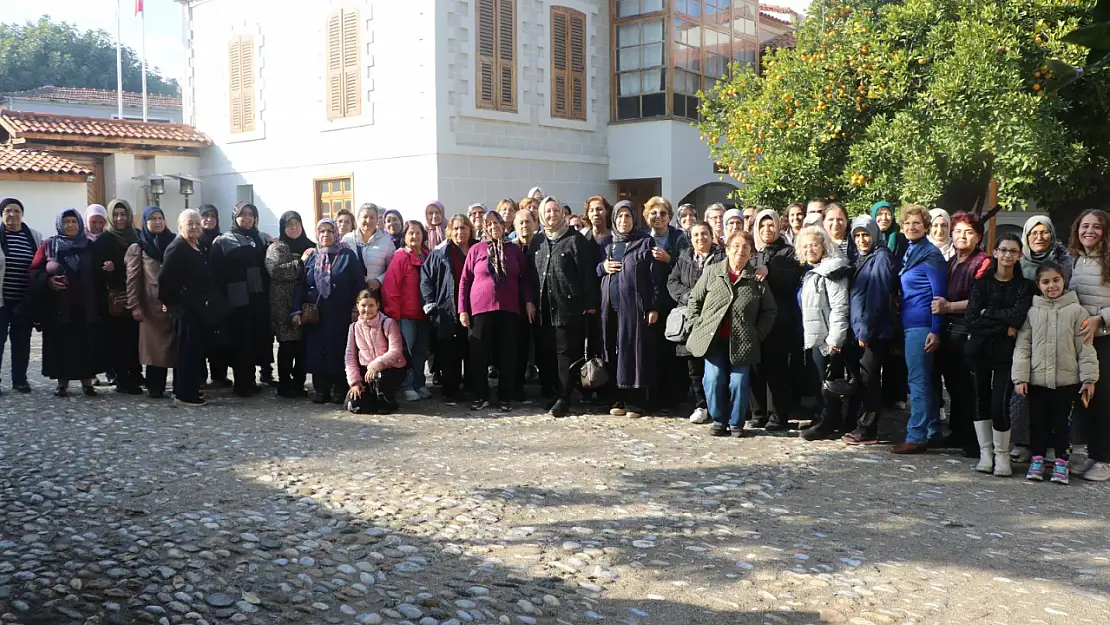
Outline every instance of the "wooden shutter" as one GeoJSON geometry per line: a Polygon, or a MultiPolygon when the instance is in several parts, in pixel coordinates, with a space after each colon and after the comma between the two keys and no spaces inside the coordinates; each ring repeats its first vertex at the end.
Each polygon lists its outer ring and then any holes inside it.
{"type": "Polygon", "coordinates": [[[344,95],[343,116],[348,117],[356,116],[361,113],[360,62],[359,11],[351,9],[343,11],[342,20],[342,32],[343,36],[342,47],[342,63],[344,95]]]}
{"type": "Polygon", "coordinates": [[[256,114],[254,77],[255,73],[255,65],[253,36],[241,36],[240,42],[241,82],[242,86],[241,95],[242,129],[245,133],[255,130],[255,120],[256,114]]]}
{"type": "Polygon", "coordinates": [[[326,97],[327,119],[341,118],[344,112],[343,61],[343,15],[341,10],[337,10],[330,13],[328,17],[326,39],[326,97]]]}
{"type": "Polygon", "coordinates": [[[243,132],[242,92],[242,83],[240,47],[240,37],[234,37],[230,40],[228,49],[229,59],[229,107],[230,127],[231,133],[243,132]]]}
{"type": "Polygon", "coordinates": [[[586,70],[586,15],[580,12],[569,10],[569,29],[568,42],[570,62],[569,73],[569,118],[586,121],[586,87],[587,83],[586,70]]]}
{"type": "Polygon", "coordinates": [[[497,101],[494,88],[496,67],[496,40],[497,36],[495,3],[499,0],[477,0],[476,34],[477,50],[477,74],[476,107],[492,109],[497,108],[497,101]]]}
{"type": "Polygon", "coordinates": [[[552,117],[568,118],[568,103],[569,63],[568,32],[569,11],[566,7],[552,6],[551,11],[551,47],[552,65],[551,69],[552,83],[552,117]]]}
{"type": "Polygon", "coordinates": [[[516,108],[515,90],[516,84],[515,39],[515,0],[497,0],[497,59],[498,81],[497,85],[498,109],[515,112],[516,108]]]}

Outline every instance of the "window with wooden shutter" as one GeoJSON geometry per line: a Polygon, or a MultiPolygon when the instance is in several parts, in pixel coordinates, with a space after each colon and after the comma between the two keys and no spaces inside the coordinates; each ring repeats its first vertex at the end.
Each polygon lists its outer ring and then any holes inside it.
{"type": "Polygon", "coordinates": [[[328,120],[361,115],[362,102],[360,82],[361,74],[360,45],[360,25],[359,12],[354,9],[340,9],[329,13],[326,34],[326,100],[327,116],[328,120]]]}
{"type": "Polygon", "coordinates": [[[478,108],[513,112],[517,110],[516,98],[515,21],[515,0],[476,0],[476,104],[478,108]]]}
{"type": "Polygon", "coordinates": [[[554,6],[551,9],[551,58],[552,62],[551,111],[552,117],[586,121],[586,16],[582,13],[566,7],[554,6]]]}
{"type": "Polygon", "coordinates": [[[229,42],[229,107],[230,129],[232,133],[249,132],[255,129],[256,106],[255,99],[255,49],[253,36],[235,36],[229,42]]]}

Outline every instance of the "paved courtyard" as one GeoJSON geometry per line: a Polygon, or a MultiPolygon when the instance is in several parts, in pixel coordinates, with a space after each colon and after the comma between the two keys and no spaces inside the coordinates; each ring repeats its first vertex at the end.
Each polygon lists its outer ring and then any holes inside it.
{"type": "Polygon", "coordinates": [[[245,402],[218,391],[204,410],[104,392],[101,398],[54,399],[45,380],[33,379],[35,395],[0,397],[0,622],[27,624],[235,623],[538,624],[572,623],[684,624],[1104,624],[1110,622],[1110,486],[1075,481],[1069,487],[976,475],[969,461],[949,455],[893,457],[885,446],[853,450],[833,442],[809,444],[788,435],[716,440],[681,417],[630,419],[586,414],[557,421],[526,405],[507,415],[476,414],[432,401],[406,407],[414,414],[360,416],[272,396],[245,402]]]}

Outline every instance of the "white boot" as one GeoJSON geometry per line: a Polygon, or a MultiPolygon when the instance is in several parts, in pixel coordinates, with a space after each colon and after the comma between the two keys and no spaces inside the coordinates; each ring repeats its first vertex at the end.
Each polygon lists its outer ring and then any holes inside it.
{"type": "Polygon", "coordinates": [[[974,427],[980,450],[980,459],[978,464],[973,468],[978,472],[990,474],[994,471],[994,447],[992,439],[992,422],[989,420],[973,421],[974,427]]]}
{"type": "Polygon", "coordinates": [[[1011,435],[1011,431],[1001,432],[993,429],[993,439],[995,464],[993,475],[1003,477],[1012,476],[1011,459],[1009,454],[1011,435]]]}

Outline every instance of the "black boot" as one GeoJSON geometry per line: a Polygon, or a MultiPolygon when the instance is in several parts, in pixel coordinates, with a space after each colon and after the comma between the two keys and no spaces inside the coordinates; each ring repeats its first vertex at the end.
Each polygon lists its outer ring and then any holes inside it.
{"type": "Polygon", "coordinates": [[[776,413],[772,413],[764,425],[765,431],[774,432],[779,432],[788,430],[788,424],[776,413]]]}
{"type": "Polygon", "coordinates": [[[835,435],[839,426],[838,419],[832,418],[823,418],[819,420],[809,427],[802,431],[801,437],[808,441],[827,440],[835,435]]]}

